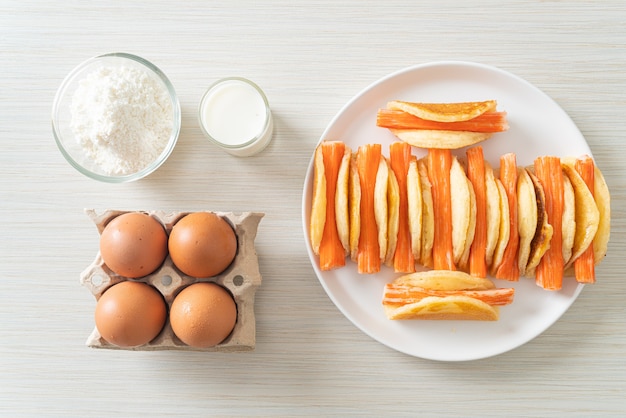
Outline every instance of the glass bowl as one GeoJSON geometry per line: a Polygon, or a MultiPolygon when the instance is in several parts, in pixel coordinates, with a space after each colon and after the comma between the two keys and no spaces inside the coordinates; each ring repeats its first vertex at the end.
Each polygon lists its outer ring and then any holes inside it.
{"type": "MultiPolygon", "coordinates": [[[[57,145],[65,158],[76,170],[90,178],[109,183],[122,183],[138,180],[150,174],[163,164],[175,147],[179,135],[181,123],[181,113],[179,100],[171,83],[161,70],[143,58],[125,53],[110,53],[86,60],[69,73],[60,86],[54,100],[52,112],[52,128],[57,145]],[[161,95],[164,101],[167,117],[171,123],[171,132],[166,140],[167,125],[163,131],[163,135],[155,135],[162,139],[162,143],[150,150],[156,157],[151,161],[143,161],[145,153],[138,150],[138,142],[145,143],[142,139],[133,144],[118,144],[112,149],[113,142],[129,140],[123,135],[107,137],[117,130],[122,133],[124,127],[115,127],[116,120],[111,121],[111,115],[121,111],[120,116],[133,118],[142,113],[142,109],[133,109],[133,96],[124,98],[124,90],[129,86],[119,85],[111,85],[110,90],[103,93],[92,86],[83,86],[81,97],[75,94],[84,80],[97,74],[126,71],[125,76],[141,74],[143,84],[156,88],[150,92],[161,95]],[[81,127],[73,126],[74,113],[79,113],[82,118],[88,117],[89,123],[80,119],[81,127]],[[119,167],[111,168],[112,163],[117,162],[111,155],[115,155],[123,160],[124,168],[119,167]],[[85,95],[94,95],[94,103],[83,101],[85,95]],[[117,99],[118,95],[129,101],[129,105],[117,99]],[[141,155],[140,159],[133,158],[132,155],[141,155]],[[93,127],[98,124],[102,132],[93,127]],[[106,156],[106,164],[101,163],[106,156]],[[133,152],[122,153],[127,149],[133,152]],[[117,100],[111,105],[113,99],[117,100]],[[73,100],[81,102],[77,104],[73,100]]],[[[124,124],[132,127],[136,120],[124,120],[124,124]]],[[[112,79],[119,81],[119,77],[108,76],[107,81],[112,79]]],[[[150,118],[150,107],[144,116],[150,118]]],[[[154,105],[153,101],[148,101],[145,105],[154,105]]]]}

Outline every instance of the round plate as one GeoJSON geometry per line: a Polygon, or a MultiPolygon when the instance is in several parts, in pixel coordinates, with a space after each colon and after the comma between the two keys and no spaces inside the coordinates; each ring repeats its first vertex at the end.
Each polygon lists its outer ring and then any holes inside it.
{"type": "MultiPolygon", "coordinates": [[[[452,102],[497,100],[499,110],[506,110],[510,129],[506,132],[497,134],[481,144],[486,158],[494,167],[499,167],[499,156],[509,152],[516,152],[518,165],[531,165],[536,157],[543,155],[578,156],[591,153],[583,136],[571,119],[552,99],[532,85],[516,76],[497,68],[475,63],[448,61],[414,66],[386,76],[365,89],[346,104],[331,122],[319,140],[342,140],[355,152],[360,145],[368,143],[382,143],[383,154],[388,156],[388,146],[396,139],[389,131],[376,126],[376,116],[378,109],[386,107],[387,101],[398,100],[421,102],[452,102]]],[[[382,305],[383,288],[385,284],[400,276],[390,268],[383,266],[380,273],[372,275],[358,275],[355,263],[348,261],[346,267],[330,271],[320,271],[317,258],[310,248],[309,227],[313,172],[312,158],[305,179],[302,202],[303,227],[310,259],[319,280],[329,297],[349,320],[369,336],[395,350],[421,358],[444,361],[461,361],[485,358],[503,353],[530,341],[556,322],[575,300],[584,286],[573,280],[564,280],[562,291],[555,292],[546,291],[536,285],[533,279],[521,278],[519,282],[496,281],[497,287],[514,287],[516,291],[514,304],[500,308],[500,321],[490,322],[460,321],[393,321],[386,318],[382,305]]],[[[414,148],[412,153],[418,157],[425,155],[425,150],[414,148]]],[[[454,151],[459,156],[464,155],[465,149],[454,151]]]]}

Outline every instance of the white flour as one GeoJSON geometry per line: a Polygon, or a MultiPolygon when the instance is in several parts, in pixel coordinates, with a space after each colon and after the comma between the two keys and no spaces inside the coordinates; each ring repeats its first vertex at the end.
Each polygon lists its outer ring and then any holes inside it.
{"type": "Polygon", "coordinates": [[[71,128],[85,153],[106,175],[125,175],[139,171],[155,160],[166,146],[172,131],[172,105],[166,90],[146,72],[134,68],[122,66],[123,67],[103,67],[86,76],[79,84],[71,102],[71,128]]]}

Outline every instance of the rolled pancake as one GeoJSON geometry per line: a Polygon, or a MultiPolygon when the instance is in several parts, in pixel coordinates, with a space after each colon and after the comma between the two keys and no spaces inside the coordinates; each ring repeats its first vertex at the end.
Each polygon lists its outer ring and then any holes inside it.
{"type": "Polygon", "coordinates": [[[384,261],[387,253],[388,245],[388,227],[389,211],[388,200],[389,174],[390,170],[385,158],[381,157],[376,177],[374,188],[374,212],[378,233],[379,252],[381,261],[384,261]]]}
{"type": "Polygon", "coordinates": [[[399,226],[400,191],[398,182],[395,173],[391,168],[388,160],[384,159],[388,169],[388,179],[387,202],[388,209],[387,230],[387,247],[384,259],[384,263],[389,266],[393,266],[393,262],[397,241],[399,226]]]}
{"type": "Polygon", "coordinates": [[[518,199],[518,228],[519,234],[518,263],[520,275],[524,275],[530,254],[531,244],[536,232],[538,217],[537,212],[538,208],[534,186],[526,169],[520,168],[518,172],[517,195],[518,199]]]}
{"type": "Polygon", "coordinates": [[[413,156],[410,161],[407,176],[407,185],[408,221],[411,240],[411,247],[415,261],[419,262],[421,255],[422,220],[423,216],[422,189],[417,161],[413,156]]]}
{"type": "Polygon", "coordinates": [[[531,170],[527,170],[529,176],[532,181],[535,191],[537,206],[537,227],[530,248],[529,258],[525,270],[525,277],[533,277],[537,266],[545,253],[549,248],[553,233],[553,229],[548,220],[545,202],[545,192],[539,180],[531,170]]]}
{"type": "Polygon", "coordinates": [[[490,267],[493,275],[502,262],[503,256],[510,237],[510,223],[509,218],[510,214],[509,210],[508,199],[505,189],[500,179],[496,178],[496,184],[498,189],[500,206],[500,219],[498,240],[495,249],[491,266],[490,267]]]}
{"type": "Polygon", "coordinates": [[[463,168],[456,157],[453,157],[450,172],[451,208],[453,258],[455,265],[458,265],[464,252],[471,222],[471,209],[470,184],[463,168]]]}
{"type": "Polygon", "coordinates": [[[562,226],[562,252],[564,264],[565,265],[571,257],[573,248],[576,230],[575,205],[575,196],[572,184],[568,177],[564,172],[563,177],[563,201],[562,226]]]}
{"type": "Polygon", "coordinates": [[[358,247],[360,235],[360,213],[361,193],[360,180],[356,162],[356,154],[352,153],[350,160],[349,181],[349,220],[350,224],[349,233],[350,258],[356,262],[357,260],[358,247]]]}
{"type": "Polygon", "coordinates": [[[477,144],[491,137],[492,133],[473,132],[465,131],[433,130],[405,129],[389,129],[399,139],[413,146],[426,149],[432,148],[439,149],[457,149],[477,144]]]}
{"type": "Polygon", "coordinates": [[[326,192],[327,188],[322,149],[319,145],[314,154],[313,168],[314,170],[310,222],[310,239],[313,252],[318,256],[323,234],[326,217],[326,211],[327,201],[326,192]]]}
{"type": "Polygon", "coordinates": [[[410,319],[425,320],[463,320],[486,321],[497,321],[499,317],[499,308],[496,306],[492,306],[482,301],[466,296],[448,296],[444,297],[427,297],[415,303],[395,307],[385,305],[384,308],[387,317],[392,320],[406,320],[410,319]]]}
{"type": "Polygon", "coordinates": [[[566,269],[573,264],[576,259],[592,244],[597,232],[600,220],[600,214],[592,193],[587,186],[585,182],[575,168],[576,159],[562,159],[563,171],[569,179],[573,187],[575,200],[575,218],[576,228],[571,256],[565,265],[566,269]]]}
{"type": "Polygon", "coordinates": [[[337,226],[338,235],[346,254],[350,254],[350,214],[349,193],[350,187],[349,183],[350,171],[350,163],[352,151],[348,146],[345,146],[344,155],[339,169],[336,189],[335,204],[335,219],[337,226]]]}
{"type": "Polygon", "coordinates": [[[611,213],[609,188],[601,172],[596,165],[594,172],[594,197],[599,213],[599,222],[598,229],[594,238],[593,243],[595,262],[596,266],[606,256],[610,235],[611,213]]]}
{"type": "Polygon", "coordinates": [[[417,161],[422,193],[422,222],[421,245],[421,254],[419,259],[421,264],[426,267],[433,267],[433,259],[432,252],[434,240],[434,212],[431,188],[432,186],[428,177],[428,172],[425,159],[421,159],[417,161]]]}
{"type": "Polygon", "coordinates": [[[486,214],[487,234],[485,258],[486,258],[486,265],[490,266],[493,260],[493,256],[498,240],[500,228],[500,222],[501,218],[500,209],[500,200],[498,188],[492,168],[486,161],[485,163],[485,174],[486,196],[486,214]]]}

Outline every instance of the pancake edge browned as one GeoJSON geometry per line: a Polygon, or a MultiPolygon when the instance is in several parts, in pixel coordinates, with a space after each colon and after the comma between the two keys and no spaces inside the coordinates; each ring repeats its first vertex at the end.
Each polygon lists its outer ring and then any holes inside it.
{"type": "Polygon", "coordinates": [[[529,277],[533,276],[535,269],[541,260],[546,251],[550,248],[550,244],[553,232],[552,225],[549,224],[545,203],[545,192],[539,180],[531,170],[527,170],[534,186],[537,205],[537,227],[531,244],[531,248],[528,261],[525,270],[525,275],[529,277]]]}

